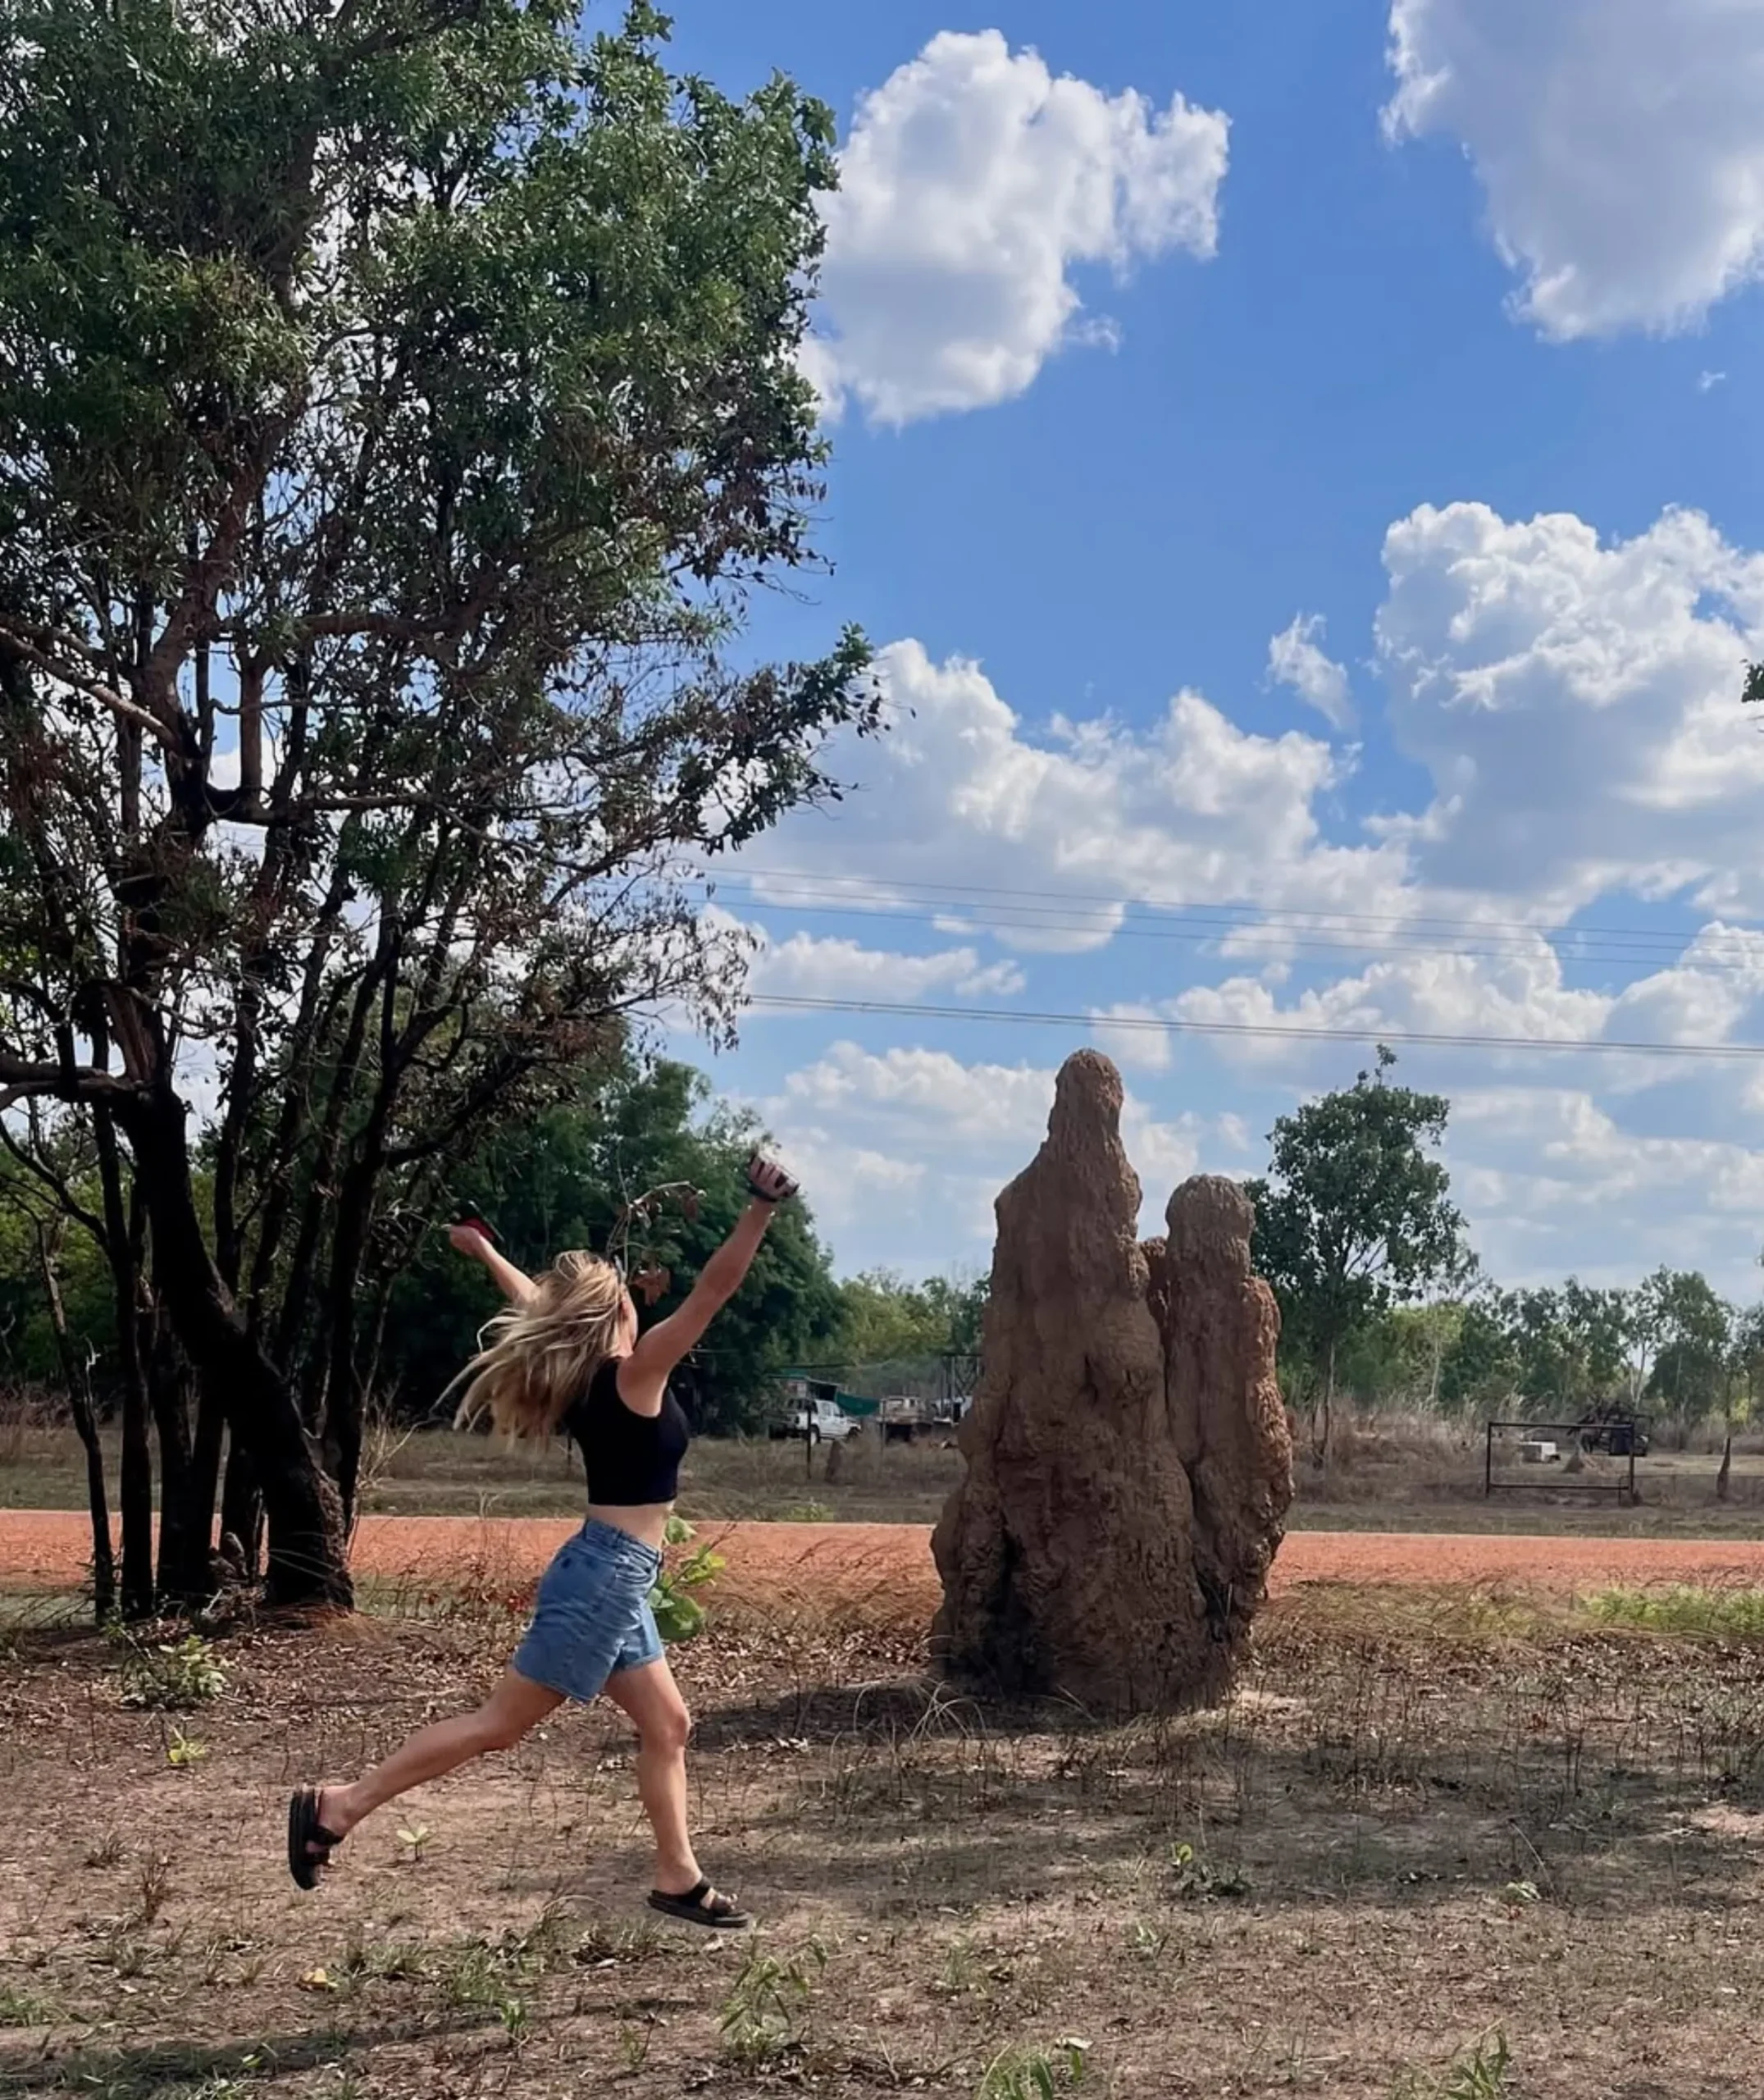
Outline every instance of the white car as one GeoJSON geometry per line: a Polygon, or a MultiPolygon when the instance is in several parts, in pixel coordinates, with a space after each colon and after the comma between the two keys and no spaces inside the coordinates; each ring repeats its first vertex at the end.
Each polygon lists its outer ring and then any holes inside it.
{"type": "Polygon", "coordinates": [[[855,1425],[833,1400],[814,1398],[794,1409],[784,1424],[774,1427],[773,1437],[794,1439],[806,1437],[810,1443],[843,1441],[852,1435],[855,1425]]]}

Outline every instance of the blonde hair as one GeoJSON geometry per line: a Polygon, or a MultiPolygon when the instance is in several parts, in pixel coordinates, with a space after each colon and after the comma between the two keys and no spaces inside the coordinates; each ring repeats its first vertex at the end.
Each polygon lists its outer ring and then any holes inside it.
{"type": "Polygon", "coordinates": [[[481,1330],[479,1351],[453,1383],[466,1385],[454,1420],[456,1427],[472,1427],[487,1413],[498,1431],[519,1438],[542,1437],[554,1432],[572,1403],[582,1396],[601,1364],[617,1354],[626,1295],[622,1276],[612,1262],[585,1251],[565,1252],[537,1278],[533,1298],[507,1307],[481,1330]]]}

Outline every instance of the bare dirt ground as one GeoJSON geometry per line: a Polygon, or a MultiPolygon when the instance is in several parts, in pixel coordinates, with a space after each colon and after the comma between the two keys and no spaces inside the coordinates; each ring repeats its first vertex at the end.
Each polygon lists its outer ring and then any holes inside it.
{"type": "MultiPolygon", "coordinates": [[[[1561,1591],[1675,1583],[1764,1586],[1764,1540],[1313,1532],[1292,1533],[1283,1545],[1273,1573],[1276,1595],[1306,1583],[1518,1586],[1561,1591]]],[[[749,1605],[813,1594],[829,1609],[851,1611],[874,1604],[890,1618],[928,1618],[937,1595],[928,1527],[912,1524],[704,1523],[699,1536],[727,1559],[720,1595],[749,1605]]],[[[353,1559],[367,1582],[407,1589],[525,1582],[536,1575],[574,1526],[568,1519],[379,1516],[362,1519],[353,1559]]],[[[82,1579],[91,1547],[88,1520],[70,1511],[0,1511],[0,1583],[38,1591],[74,1590],[82,1579]]]]}
{"type": "MultiPolygon", "coordinates": [[[[785,1536],[766,1604],[723,1592],[710,1632],[674,1655],[696,1714],[693,1806],[706,1864],[760,1915],[757,1940],[707,1946],[653,1922],[624,1724],[609,1709],[567,1712],[522,1746],[420,1791],[354,1835],[320,1893],[296,1892],[280,1857],[287,1787],[352,1770],[427,1716],[458,1709],[493,1680],[518,1622],[517,1604],[493,1587],[400,1587],[395,1611],[312,1629],[244,1626],[214,1642],[226,1687],[192,1711],[140,1710],[125,1703],[130,1650],[87,1632],[23,1631],[0,1648],[0,2093],[27,2100],[557,2100],[588,2090],[659,2100],[691,2093],[1032,2100],[1051,2093],[1222,2100],[1754,2100],[1764,2085],[1764,1688],[1746,1645],[1598,1630],[1559,1602],[1446,1588],[1287,1582],[1258,1628],[1258,1660],[1236,1699],[1214,1714],[1105,1728],[1064,1705],[1011,1708],[930,1686],[917,1604],[826,1591],[820,1555],[881,1546],[785,1536]]],[[[385,1582],[409,1577],[408,1534],[377,1540],[385,1582]]],[[[772,1551],[770,1532],[733,1534],[731,1574],[772,1551]]]]}

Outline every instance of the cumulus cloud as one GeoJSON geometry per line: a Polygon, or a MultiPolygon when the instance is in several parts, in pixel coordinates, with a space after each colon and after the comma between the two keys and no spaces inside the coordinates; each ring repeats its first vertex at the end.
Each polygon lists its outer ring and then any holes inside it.
{"type": "Polygon", "coordinates": [[[1092,1034],[1096,1043],[1119,1066],[1159,1073],[1169,1070],[1173,1061],[1171,1034],[1167,1027],[1157,1025],[1164,1019],[1156,1007],[1142,1002],[1118,1002],[1106,1007],[1092,1009],[1092,1034]]]}
{"type": "Polygon", "coordinates": [[[746,925],[713,907],[706,919],[741,931],[750,954],[748,989],[755,995],[807,999],[910,1001],[940,992],[969,998],[1011,997],[1022,990],[1026,979],[1020,966],[1009,960],[985,964],[973,946],[915,954],[871,947],[848,937],[816,937],[800,931],[779,939],[759,925],[746,925]]]}
{"type": "MultiPolygon", "coordinates": [[[[1681,1064],[1639,1052],[1630,1057],[1615,1046],[1721,1044],[1734,1042],[1764,994],[1764,933],[1714,922],[1703,928],[1676,958],[1616,990],[1571,985],[1561,953],[1543,934],[1512,928],[1498,950],[1456,952],[1445,947],[1387,956],[1353,973],[1306,988],[1284,1002],[1263,979],[1238,976],[1185,989],[1158,1010],[1203,1029],[1268,1030],[1232,1039],[1229,1054],[1241,1066],[1310,1075],[1341,1060],[1338,1041],[1306,1042],[1306,1034],[1329,1039],[1422,1036],[1468,1043],[1500,1038],[1506,1045],[1493,1061],[1502,1068],[1561,1069],[1563,1054],[1546,1046],[1602,1043],[1614,1047],[1597,1057],[1601,1084],[1614,1095],[1669,1083],[1685,1075],[1681,1064]]],[[[1475,1061],[1446,1059],[1452,1072],[1487,1069],[1487,1052],[1475,1061]]]]}
{"type": "MultiPolygon", "coordinates": [[[[991,1245],[992,1203],[1001,1186],[1026,1164],[1044,1138],[1057,1074],[1053,1066],[964,1061],[943,1050],[914,1046],[874,1052],[851,1042],[837,1042],[817,1059],[787,1075],[780,1088],[760,1104],[768,1123],[814,1180],[815,1208],[836,1235],[842,1225],[862,1222],[868,1258],[895,1260],[917,1273],[937,1265],[924,1256],[928,1239],[969,1259],[982,1258],[991,1245]],[[893,1180],[873,1170],[865,1189],[841,1182],[847,1162],[858,1157],[902,1163],[893,1180]],[[886,1203],[886,1215],[874,1210],[872,1194],[886,1203]]],[[[1123,1113],[1123,1140],[1145,1187],[1148,1230],[1178,1182],[1197,1170],[1205,1147],[1221,1136],[1199,1116],[1162,1117],[1130,1093],[1123,1113]]]]}
{"type": "Polygon", "coordinates": [[[1459,141],[1484,185],[1493,236],[1505,262],[1523,278],[1514,304],[1547,336],[1561,340],[1637,328],[1669,331],[1689,326],[1764,267],[1764,8],[1753,0],[1392,0],[1389,58],[1398,84],[1385,117],[1392,137],[1443,134],[1459,141]]]}
{"type": "MultiPolygon", "coordinates": [[[[1055,720],[1032,732],[972,660],[932,660],[917,641],[902,641],[880,651],[877,668],[892,720],[887,737],[833,753],[834,767],[863,784],[841,806],[837,832],[814,816],[789,818],[764,849],[763,865],[793,870],[788,879],[755,875],[757,894],[781,906],[814,896],[882,907],[922,897],[928,885],[968,893],[973,909],[1014,888],[1023,893],[1009,904],[995,901],[984,915],[996,936],[1018,950],[1078,952],[1106,945],[1123,924],[1125,900],[1175,904],[1234,900],[1365,906],[1402,879],[1404,849],[1377,842],[1338,847],[1321,838],[1314,802],[1341,777],[1342,766],[1324,741],[1294,731],[1274,738],[1243,731],[1202,695],[1181,692],[1142,729],[1107,717],[1055,720]]],[[[948,929],[966,927],[951,895],[948,929]]]]}
{"type": "Polygon", "coordinates": [[[1340,732],[1349,732],[1355,727],[1356,717],[1345,668],[1326,655],[1319,641],[1326,625],[1321,615],[1300,615],[1282,632],[1271,639],[1269,646],[1269,675],[1276,682],[1289,687],[1340,732]]]}
{"type": "Polygon", "coordinates": [[[1511,523],[1483,504],[1456,504],[1441,510],[1424,505],[1389,531],[1383,555],[1391,586],[1375,628],[1397,740],[1432,771],[1438,798],[1424,819],[1385,824],[1383,836],[1409,843],[1418,878],[1488,894],[1521,895],[1557,918],[1616,888],[1660,896],[1689,888],[1711,910],[1764,903],[1756,807],[1764,777],[1764,745],[1738,697],[1764,614],[1764,559],[1731,549],[1702,515],[1672,509],[1635,538],[1603,545],[1591,525],[1569,514],[1511,523]]]}
{"type": "Polygon", "coordinates": [[[1470,1203],[1476,1236],[1490,1271],[1510,1281],[1557,1276],[1573,1268],[1589,1281],[1628,1284],[1659,1264],[1702,1267],[1720,1287],[1750,1295],[1756,1289],[1753,1255],[1764,1227],[1764,1153],[1730,1136],[1662,1136],[1624,1128],[1591,1092],[1580,1088],[1510,1085],[1456,1089],[1446,1160],[1470,1203]]]}
{"type": "Polygon", "coordinates": [[[1106,266],[1124,278],[1136,264],[1178,250],[1206,259],[1218,244],[1219,194],[1228,162],[1228,119],[1174,95],[1161,110],[1133,89],[1114,94],[1051,70],[1033,50],[1013,51],[998,30],[941,34],[860,102],[841,158],[841,187],[826,203],[827,241],[821,281],[826,327],[805,347],[805,368],[832,413],[851,395],[873,422],[891,425],[1006,401],[1027,390],[1047,358],[1070,343],[1111,340],[1108,323],[1085,317],[1071,274],[1079,265],[1106,266]]]}

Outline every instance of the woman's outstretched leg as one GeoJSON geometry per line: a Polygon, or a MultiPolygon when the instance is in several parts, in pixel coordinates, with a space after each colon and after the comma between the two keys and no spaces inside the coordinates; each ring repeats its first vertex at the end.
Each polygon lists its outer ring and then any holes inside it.
{"type": "MultiPolygon", "coordinates": [[[[508,1669],[489,1699],[470,1713],[432,1724],[416,1732],[388,1757],[352,1783],[329,1783],[317,1790],[317,1820],[330,1835],[340,1840],[375,1810],[409,1789],[439,1777],[486,1752],[512,1747],[563,1701],[562,1695],[508,1669]]],[[[326,1848],[315,1842],[308,1849],[320,1858],[326,1848]]]]}

